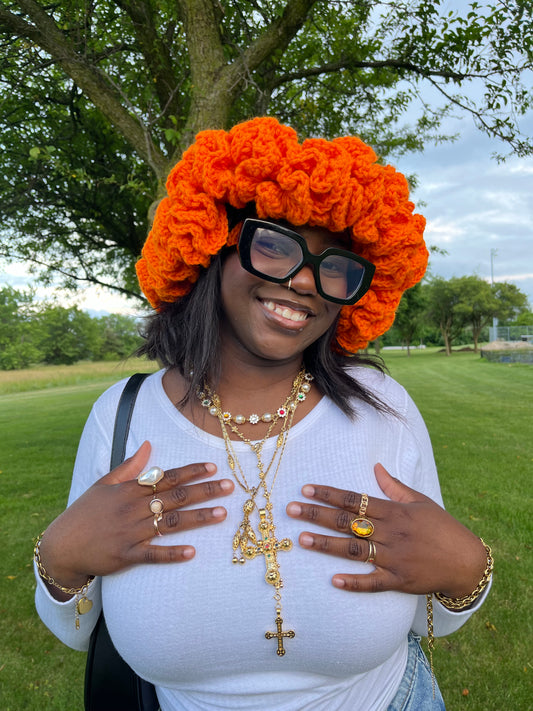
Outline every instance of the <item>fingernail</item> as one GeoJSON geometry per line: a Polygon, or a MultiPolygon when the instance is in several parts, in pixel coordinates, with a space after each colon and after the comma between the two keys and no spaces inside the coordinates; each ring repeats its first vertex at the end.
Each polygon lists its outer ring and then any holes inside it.
{"type": "Polygon", "coordinates": [[[221,518],[225,517],[226,513],[226,512],[225,508],[218,506],[219,507],[215,507],[212,511],[213,516],[216,518],[221,518]]]}
{"type": "Polygon", "coordinates": [[[204,466],[207,472],[211,474],[215,473],[217,470],[217,468],[215,464],[213,463],[205,463],[204,466]]]}
{"type": "Polygon", "coordinates": [[[299,538],[299,541],[302,546],[307,547],[312,547],[314,542],[314,540],[313,536],[307,533],[302,533],[299,538]]]}
{"type": "Polygon", "coordinates": [[[234,487],[232,481],[227,479],[224,479],[220,481],[220,487],[224,492],[228,492],[232,491],[234,487]]]}
{"type": "Polygon", "coordinates": [[[294,502],[292,502],[287,505],[286,510],[288,514],[293,516],[297,516],[301,515],[302,511],[302,507],[298,504],[294,502]]]}
{"type": "Polygon", "coordinates": [[[195,549],[192,547],[185,547],[183,550],[182,554],[185,559],[191,559],[194,557],[195,553],[195,549]]]}
{"type": "Polygon", "coordinates": [[[343,588],[345,587],[345,583],[344,579],[335,577],[332,578],[332,585],[338,588],[343,588]]]}
{"type": "Polygon", "coordinates": [[[315,487],[311,485],[304,485],[302,488],[302,492],[305,496],[310,497],[314,496],[315,492],[315,487]]]}

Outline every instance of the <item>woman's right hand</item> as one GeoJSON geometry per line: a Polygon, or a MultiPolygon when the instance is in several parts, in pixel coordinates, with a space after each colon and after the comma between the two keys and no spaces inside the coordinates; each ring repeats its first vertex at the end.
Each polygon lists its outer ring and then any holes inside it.
{"type": "MultiPolygon", "coordinates": [[[[151,544],[154,537],[154,515],[148,506],[154,495],[151,486],[140,486],[136,479],[146,468],[151,449],[149,442],[144,442],[134,455],[98,481],[52,522],[43,535],[40,547],[41,562],[48,574],[64,587],[81,587],[91,575],[106,575],[135,564],[152,563],[184,562],[195,556],[195,548],[188,544],[169,546],[151,544]]],[[[186,507],[230,494],[234,488],[233,481],[226,479],[193,483],[214,475],[217,467],[211,463],[196,463],[165,471],[164,476],[157,485],[156,497],[164,502],[164,511],[158,526],[161,534],[192,529],[221,522],[226,518],[227,512],[223,507],[186,509],[186,507]]],[[[46,585],[56,599],[65,600],[70,597],[52,586],[46,585]]]]}

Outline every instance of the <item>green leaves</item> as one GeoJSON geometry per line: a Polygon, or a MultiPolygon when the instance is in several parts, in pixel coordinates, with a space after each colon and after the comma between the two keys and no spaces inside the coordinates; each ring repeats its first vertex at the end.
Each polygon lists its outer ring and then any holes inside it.
{"type": "Polygon", "coordinates": [[[272,114],[295,127],[302,136],[357,134],[374,145],[381,158],[422,149],[427,142],[449,140],[439,126],[452,111],[471,115],[479,129],[502,140],[501,158],[510,151],[522,157],[533,152],[533,140],[520,132],[520,119],[531,110],[533,96],[527,76],[533,67],[533,8],[530,3],[474,2],[452,11],[443,0],[405,0],[397,2],[310,0],[261,0],[237,2],[141,2],[101,0],[86,5],[71,0],[46,7],[34,0],[1,5],[0,15],[0,129],[3,170],[0,176],[0,254],[32,259],[38,270],[62,272],[66,284],[87,280],[130,293],[138,293],[133,266],[149,228],[148,209],[163,195],[165,176],[199,129],[225,127],[254,115],[272,114]],[[433,105],[423,104],[424,87],[433,87],[439,97],[433,105]]]}

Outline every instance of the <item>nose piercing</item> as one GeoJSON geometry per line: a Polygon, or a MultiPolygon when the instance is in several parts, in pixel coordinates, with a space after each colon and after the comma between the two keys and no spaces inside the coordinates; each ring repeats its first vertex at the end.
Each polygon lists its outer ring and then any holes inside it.
{"type": "Polygon", "coordinates": [[[287,286],[288,290],[292,289],[291,288],[292,278],[290,278],[287,286]]]}

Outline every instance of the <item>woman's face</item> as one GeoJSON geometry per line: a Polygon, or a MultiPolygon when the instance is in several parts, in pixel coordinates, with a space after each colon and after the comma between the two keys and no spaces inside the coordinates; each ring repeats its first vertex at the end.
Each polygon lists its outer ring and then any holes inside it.
{"type": "MultiPolygon", "coordinates": [[[[262,360],[289,361],[295,359],[300,360],[302,352],[323,334],[335,320],[340,310],[340,305],[326,300],[318,294],[312,269],[307,264],[292,279],[291,286],[269,282],[251,274],[242,268],[236,251],[230,254],[223,265],[221,289],[223,316],[221,327],[221,342],[223,347],[237,348],[236,352],[262,360]]],[[[318,255],[328,247],[338,247],[346,249],[346,241],[342,234],[328,232],[325,228],[304,226],[298,227],[289,227],[305,238],[309,251],[318,255]]]]}

